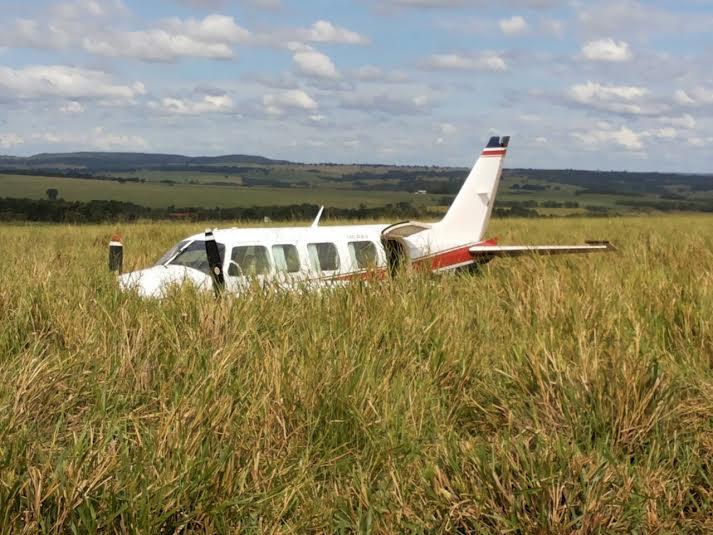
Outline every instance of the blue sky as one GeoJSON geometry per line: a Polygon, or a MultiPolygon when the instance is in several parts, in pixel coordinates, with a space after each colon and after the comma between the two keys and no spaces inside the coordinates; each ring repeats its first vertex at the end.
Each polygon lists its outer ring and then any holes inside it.
{"type": "Polygon", "coordinates": [[[713,2],[706,0],[655,1],[465,0],[57,0],[22,1],[0,0],[0,154],[20,155],[77,150],[147,151],[202,155],[245,153],[302,161],[469,165],[489,135],[513,136],[507,166],[713,172],[713,2]]]}

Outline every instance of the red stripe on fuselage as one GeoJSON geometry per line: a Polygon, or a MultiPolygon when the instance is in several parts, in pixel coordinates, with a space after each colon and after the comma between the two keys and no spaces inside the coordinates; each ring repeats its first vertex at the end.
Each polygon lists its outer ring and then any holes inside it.
{"type": "Polygon", "coordinates": [[[506,153],[506,149],[498,149],[500,150],[484,151],[481,154],[482,157],[495,156],[504,156],[506,153]]]}
{"type": "Polygon", "coordinates": [[[425,257],[413,260],[414,265],[418,267],[428,267],[432,270],[440,270],[470,262],[474,260],[474,256],[470,253],[469,249],[474,246],[478,245],[482,246],[486,245],[497,246],[497,238],[481,242],[473,243],[444,251],[425,257]]]}
{"type": "Polygon", "coordinates": [[[385,266],[380,268],[377,268],[334,276],[325,280],[346,281],[359,280],[382,279],[386,276],[386,270],[385,266]]]}

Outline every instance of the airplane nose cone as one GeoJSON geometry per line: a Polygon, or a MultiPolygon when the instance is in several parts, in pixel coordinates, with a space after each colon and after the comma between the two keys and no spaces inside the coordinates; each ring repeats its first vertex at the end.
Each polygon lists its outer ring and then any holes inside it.
{"type": "Polygon", "coordinates": [[[122,291],[131,290],[136,291],[140,296],[150,298],[161,298],[169,286],[177,284],[190,283],[202,290],[210,289],[210,277],[198,271],[180,266],[155,266],[142,270],[124,274],[119,277],[119,286],[122,291]]]}

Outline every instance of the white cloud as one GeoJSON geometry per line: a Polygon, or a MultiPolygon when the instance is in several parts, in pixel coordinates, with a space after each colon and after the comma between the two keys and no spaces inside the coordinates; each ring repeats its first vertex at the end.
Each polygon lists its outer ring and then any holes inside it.
{"type": "Polygon", "coordinates": [[[674,95],[674,99],[678,104],[685,105],[693,105],[697,102],[693,98],[689,96],[687,92],[679,89],[675,91],[674,95]]]}
{"type": "Polygon", "coordinates": [[[287,90],[279,93],[263,95],[263,105],[265,112],[269,115],[278,116],[283,114],[287,110],[314,111],[318,109],[318,104],[315,100],[302,90],[287,90]]]}
{"type": "Polygon", "coordinates": [[[287,46],[293,51],[293,59],[295,64],[300,72],[306,75],[319,78],[334,79],[340,78],[340,74],[332,61],[327,55],[320,52],[309,46],[298,43],[291,43],[287,46]]]}
{"type": "Polygon", "coordinates": [[[450,70],[483,70],[497,72],[502,72],[508,69],[507,63],[500,55],[495,52],[485,52],[477,54],[459,54],[455,53],[441,54],[435,54],[428,57],[425,64],[427,68],[450,70]]]}
{"type": "Polygon", "coordinates": [[[84,38],[83,43],[85,50],[93,54],[111,57],[126,57],[148,61],[169,62],[185,57],[194,57],[212,59],[230,59],[234,57],[233,49],[225,43],[205,42],[199,41],[186,35],[175,35],[163,30],[148,30],[113,34],[102,39],[90,38],[84,38]]]}
{"type": "Polygon", "coordinates": [[[234,103],[232,98],[227,95],[205,95],[201,99],[192,101],[187,99],[171,98],[164,98],[157,102],[152,102],[149,106],[164,113],[179,115],[192,115],[210,113],[231,113],[234,109],[234,103]]]}
{"type": "Polygon", "coordinates": [[[388,72],[381,68],[373,65],[364,65],[349,73],[358,80],[368,82],[400,83],[408,81],[409,77],[407,74],[401,71],[392,71],[388,72]]]}
{"type": "Polygon", "coordinates": [[[454,125],[450,123],[441,123],[438,127],[438,128],[441,133],[442,134],[446,136],[450,136],[454,135],[457,131],[457,127],[454,125]]]}
{"type": "Polygon", "coordinates": [[[605,111],[638,115],[650,114],[662,111],[662,106],[643,101],[649,93],[648,89],[635,86],[621,86],[605,85],[589,81],[585,84],[579,84],[571,86],[568,91],[569,98],[577,103],[605,111]]]}
{"type": "Polygon", "coordinates": [[[60,107],[59,110],[60,112],[68,114],[76,114],[84,112],[84,107],[80,103],[76,101],[70,101],[60,107]]]}
{"type": "Polygon", "coordinates": [[[227,16],[215,14],[211,14],[200,20],[190,18],[183,20],[175,17],[167,20],[165,24],[166,29],[176,35],[185,35],[199,41],[209,43],[232,43],[245,42],[249,40],[251,36],[250,32],[237,24],[232,16],[227,16]]]}
{"type": "Polygon", "coordinates": [[[48,49],[64,49],[72,45],[75,40],[75,37],[72,31],[61,24],[40,25],[37,21],[26,19],[18,19],[8,28],[4,28],[0,33],[0,43],[7,46],[16,48],[20,47],[48,49]]]}
{"type": "Polygon", "coordinates": [[[691,146],[695,147],[700,148],[708,146],[713,146],[713,137],[689,137],[687,141],[691,146]]]}
{"type": "Polygon", "coordinates": [[[74,67],[54,65],[55,66],[29,66],[19,69],[0,67],[0,93],[6,93],[19,98],[30,98],[50,96],[56,96],[68,98],[106,98],[124,100],[131,99],[146,92],[144,86],[139,82],[129,85],[117,84],[112,81],[110,76],[104,72],[74,67]]]}
{"type": "Polygon", "coordinates": [[[577,17],[583,33],[598,37],[610,35],[625,35],[632,39],[648,39],[654,36],[681,32],[688,34],[696,32],[709,32],[713,21],[713,17],[701,12],[693,16],[685,10],[663,9],[655,5],[658,2],[642,2],[635,0],[606,0],[594,2],[583,2],[573,3],[578,12],[577,17]]]}
{"type": "Polygon", "coordinates": [[[86,20],[87,18],[98,19],[105,19],[128,14],[129,10],[121,0],[65,0],[52,6],[51,10],[52,14],[61,19],[68,20],[86,20]]]}
{"type": "MultiPolygon", "coordinates": [[[[228,0],[175,0],[179,3],[200,8],[209,8],[224,7],[228,2],[228,0]]],[[[248,6],[260,9],[268,9],[273,10],[278,9],[283,6],[280,0],[242,0],[242,3],[248,6]]]]}
{"type": "Polygon", "coordinates": [[[713,104],[713,90],[700,86],[685,91],[680,89],[675,91],[674,96],[674,100],[679,104],[686,106],[696,106],[713,104]]]}
{"type": "Polygon", "coordinates": [[[499,26],[502,33],[508,36],[520,35],[524,33],[528,30],[529,26],[525,19],[521,16],[514,16],[508,19],[503,19],[498,22],[499,26]]]}
{"type": "Polygon", "coordinates": [[[145,61],[170,62],[189,57],[224,60],[234,58],[233,44],[251,41],[252,37],[250,32],[237,24],[232,16],[211,14],[202,19],[189,18],[184,20],[175,17],[164,21],[160,27],[145,30],[131,31],[112,31],[108,29],[83,38],[82,45],[85,50],[93,54],[110,57],[127,57],[145,61]]]}
{"type": "Polygon", "coordinates": [[[428,96],[424,95],[411,96],[390,94],[350,94],[341,99],[341,107],[368,112],[379,112],[394,115],[414,115],[421,114],[430,107],[431,102],[428,96]]]}
{"type": "Polygon", "coordinates": [[[319,20],[307,29],[297,30],[298,38],[305,41],[329,43],[352,44],[362,45],[369,43],[369,39],[356,32],[349,30],[345,28],[336,26],[329,21],[319,20]]]}
{"type": "Polygon", "coordinates": [[[149,146],[145,139],[139,136],[133,135],[124,135],[107,132],[103,127],[96,127],[89,142],[95,147],[102,150],[115,150],[119,149],[128,150],[143,150],[148,148],[149,146]]]}
{"type": "Polygon", "coordinates": [[[612,100],[616,99],[631,100],[638,99],[648,94],[648,89],[634,86],[622,86],[604,85],[590,81],[585,84],[575,85],[571,87],[571,91],[576,100],[583,102],[591,102],[595,100],[612,100]]]}
{"type": "Polygon", "coordinates": [[[530,123],[534,123],[542,121],[542,117],[540,115],[528,113],[524,113],[519,116],[519,120],[530,123]]]}
{"type": "Polygon", "coordinates": [[[64,49],[77,46],[92,54],[110,57],[126,57],[149,61],[174,61],[183,57],[193,57],[213,59],[231,59],[234,55],[232,44],[250,41],[253,37],[249,31],[238,25],[233,17],[215,14],[209,15],[202,19],[188,18],[184,20],[175,17],[164,20],[157,27],[133,31],[116,30],[116,23],[109,16],[118,9],[112,2],[99,2],[95,0],[79,1],[56,5],[48,23],[40,23],[34,20],[18,19],[8,28],[0,28],[0,43],[10,46],[55,49],[64,49]]]}
{"type": "Polygon", "coordinates": [[[576,132],[571,134],[584,145],[593,149],[611,145],[613,143],[631,151],[639,151],[643,149],[642,135],[638,134],[627,127],[623,126],[616,130],[601,127],[609,126],[604,124],[599,128],[581,132],[576,132]]]}
{"type": "Polygon", "coordinates": [[[581,53],[584,58],[591,61],[618,62],[623,62],[628,61],[633,57],[628,43],[607,38],[588,42],[582,48],[581,53]]]}
{"type": "MultiPolygon", "coordinates": [[[[60,143],[67,140],[54,133],[48,132],[44,132],[40,133],[35,133],[31,136],[33,140],[39,140],[54,144],[60,143]]],[[[76,139],[76,137],[72,136],[71,137],[72,140],[76,139]]]]}
{"type": "Polygon", "coordinates": [[[670,125],[674,127],[686,129],[690,130],[696,128],[697,123],[694,117],[689,114],[684,114],[677,117],[660,117],[659,122],[670,125]]]}
{"type": "Polygon", "coordinates": [[[141,136],[125,134],[119,134],[108,131],[103,127],[96,127],[87,132],[79,133],[66,132],[58,133],[49,131],[33,134],[33,139],[40,140],[53,144],[64,144],[68,146],[75,147],[79,146],[108,151],[119,150],[145,150],[149,148],[149,144],[141,136]]]}
{"type": "Polygon", "coordinates": [[[4,134],[0,133],[0,148],[7,149],[15,147],[19,145],[24,144],[24,139],[16,134],[14,133],[10,133],[4,134]]]}
{"type": "Polygon", "coordinates": [[[657,129],[646,133],[646,135],[650,135],[654,137],[666,139],[672,139],[677,136],[678,132],[675,128],[669,127],[664,127],[666,128],[657,129]]]}
{"type": "Polygon", "coordinates": [[[60,2],[53,5],[42,13],[47,22],[41,22],[24,18],[19,18],[0,28],[0,43],[13,48],[19,48],[24,47],[56,50],[69,48],[80,42],[80,36],[92,31],[109,21],[116,23],[117,18],[127,14],[128,10],[120,0],[76,0],[60,2]]]}
{"type": "MultiPolygon", "coordinates": [[[[476,7],[493,7],[492,1],[487,0],[381,0],[380,4],[393,7],[410,8],[453,8],[476,7]]],[[[562,2],[559,0],[510,0],[509,5],[516,7],[521,7],[537,9],[542,9],[552,7],[562,2]]]]}

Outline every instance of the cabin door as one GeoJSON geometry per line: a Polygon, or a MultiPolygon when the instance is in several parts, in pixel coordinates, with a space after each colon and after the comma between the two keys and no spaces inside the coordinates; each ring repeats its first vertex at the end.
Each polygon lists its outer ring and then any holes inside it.
{"type": "Polygon", "coordinates": [[[394,276],[406,266],[408,259],[405,248],[402,242],[398,240],[382,238],[382,242],[386,256],[387,266],[390,276],[394,276]]]}

